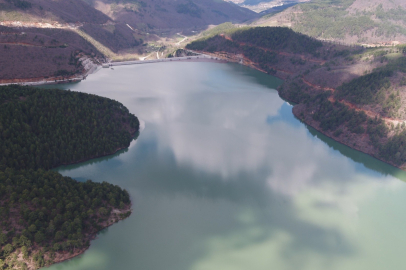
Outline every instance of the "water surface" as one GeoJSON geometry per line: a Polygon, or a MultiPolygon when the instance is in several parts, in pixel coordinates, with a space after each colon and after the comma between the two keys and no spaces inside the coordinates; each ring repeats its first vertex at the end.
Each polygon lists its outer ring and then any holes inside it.
{"type": "Polygon", "coordinates": [[[303,124],[292,116],[291,105],[282,100],[274,89],[282,82],[277,79],[239,65],[228,64],[183,62],[151,64],[104,69],[80,83],[60,87],[104,96],[120,101],[145,123],[145,128],[128,149],[112,156],[58,169],[61,174],[81,180],[106,181],[121,186],[130,192],[133,202],[133,214],[127,219],[102,232],[84,255],[49,268],[60,270],[247,270],[293,270],[344,269],[348,270],[403,269],[404,253],[406,249],[406,187],[403,181],[406,177],[404,172],[335,142],[303,124]]]}

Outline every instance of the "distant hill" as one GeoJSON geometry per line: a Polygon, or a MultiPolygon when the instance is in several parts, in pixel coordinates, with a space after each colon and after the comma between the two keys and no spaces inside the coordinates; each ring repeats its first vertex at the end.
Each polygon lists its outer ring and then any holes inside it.
{"type": "Polygon", "coordinates": [[[58,1],[42,0],[0,0],[0,21],[17,21],[46,22],[50,21],[64,23],[78,23],[76,22],[87,23],[102,24],[107,22],[110,18],[81,0],[58,1]]]}
{"type": "Polygon", "coordinates": [[[78,29],[88,42],[92,42],[95,47],[101,51],[109,51],[108,55],[120,53],[128,53],[147,54],[151,51],[144,46],[149,42],[154,42],[162,37],[176,40],[176,33],[194,34],[206,29],[210,25],[216,25],[226,22],[240,23],[258,18],[260,16],[252,11],[222,0],[93,0],[71,0],[67,1],[57,0],[0,0],[0,23],[4,26],[10,26],[10,22],[14,23],[12,27],[24,26],[35,27],[32,23],[42,23],[37,27],[61,28],[69,29],[74,28],[78,29]]]}
{"type": "Polygon", "coordinates": [[[104,24],[111,20],[120,23],[130,24],[134,28],[147,31],[153,31],[159,29],[183,29],[200,28],[208,25],[217,24],[229,21],[239,23],[258,17],[256,13],[232,3],[226,2],[222,0],[179,0],[175,1],[171,0],[71,0],[67,1],[33,0],[0,0],[0,21],[20,21],[43,22],[78,23],[104,24]]]}
{"type": "Polygon", "coordinates": [[[308,3],[300,4],[290,8],[274,16],[265,16],[257,21],[254,25],[283,26],[290,26],[293,30],[321,39],[341,41],[348,43],[356,43],[365,44],[384,43],[389,44],[398,42],[402,43],[406,43],[406,1],[402,0],[336,0],[333,5],[331,0],[315,0],[308,3]]]}
{"type": "Polygon", "coordinates": [[[144,0],[140,1],[136,0],[85,0],[91,5],[108,16],[113,20],[117,22],[128,24],[132,27],[147,32],[151,32],[159,34],[163,32],[170,32],[184,30],[198,30],[205,28],[209,25],[215,25],[227,22],[241,23],[259,17],[255,12],[221,0],[144,0]]]}
{"type": "Polygon", "coordinates": [[[96,48],[74,32],[63,29],[19,28],[12,28],[0,26],[0,61],[2,64],[0,67],[0,83],[9,83],[11,79],[16,79],[14,82],[19,82],[17,79],[47,79],[57,76],[62,76],[66,77],[85,72],[84,68],[79,59],[85,56],[96,58],[102,58],[103,56],[96,48]]]}
{"type": "Polygon", "coordinates": [[[282,10],[290,6],[294,5],[298,3],[307,2],[311,0],[225,0],[225,1],[237,4],[238,5],[252,10],[258,13],[264,14],[271,13],[273,12],[282,10]]]}

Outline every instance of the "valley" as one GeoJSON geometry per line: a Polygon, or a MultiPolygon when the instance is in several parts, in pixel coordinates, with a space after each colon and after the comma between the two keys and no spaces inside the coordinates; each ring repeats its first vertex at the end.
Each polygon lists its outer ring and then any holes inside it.
{"type": "Polygon", "coordinates": [[[0,214],[0,270],[34,270],[45,267],[50,270],[82,270],[139,269],[162,270],[241,269],[322,270],[326,267],[337,270],[401,269],[406,239],[403,208],[405,201],[406,159],[406,4],[401,0],[111,0],[0,0],[0,214]]]}
{"type": "Polygon", "coordinates": [[[226,0],[226,1],[234,3],[238,5],[254,11],[261,14],[265,15],[266,14],[279,12],[291,6],[295,5],[299,3],[307,2],[310,0],[226,0]]]}
{"type": "Polygon", "coordinates": [[[5,64],[0,76],[1,83],[39,81],[60,81],[79,80],[87,75],[92,66],[100,65],[108,61],[119,61],[145,59],[151,55],[158,57],[166,57],[184,45],[188,38],[181,34],[194,35],[205,29],[210,25],[222,23],[228,21],[238,23],[259,17],[256,13],[229,3],[210,0],[200,1],[198,5],[185,0],[174,6],[171,1],[125,1],[119,2],[107,1],[50,1],[37,0],[23,1],[11,1],[1,0],[0,5],[0,51],[0,61],[5,64]],[[80,64],[84,58],[91,60],[84,64],[80,64]]]}

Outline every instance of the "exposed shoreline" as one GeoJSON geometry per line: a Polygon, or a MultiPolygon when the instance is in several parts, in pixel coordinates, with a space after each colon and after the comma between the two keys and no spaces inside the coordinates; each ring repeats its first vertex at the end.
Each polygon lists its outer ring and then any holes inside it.
{"type": "MultiPolygon", "coordinates": [[[[348,143],[332,136],[328,132],[324,132],[315,122],[309,121],[302,117],[300,117],[301,107],[304,104],[296,104],[292,109],[293,115],[299,120],[305,124],[313,128],[322,134],[332,139],[337,142],[349,147],[350,148],[369,155],[372,157],[399,169],[406,170],[389,162],[381,159],[377,157],[372,153],[363,150],[357,146],[352,146],[348,143]]],[[[91,241],[97,238],[99,232],[126,218],[127,217],[117,218],[118,214],[130,213],[132,212],[131,203],[123,210],[114,209],[106,221],[101,226],[100,230],[90,233],[85,236],[85,241],[91,241]]],[[[74,258],[85,253],[90,247],[91,243],[85,247],[80,249],[76,249],[73,253],[65,252],[56,252],[51,264],[46,266],[54,265],[74,258]]],[[[212,59],[207,59],[203,58],[199,59],[194,59],[176,60],[176,62],[206,62],[227,63],[231,62],[238,63],[237,61],[231,61],[227,59],[223,59],[216,57],[222,60],[212,59]]],[[[114,152],[98,156],[88,158],[78,161],[66,164],[61,164],[61,166],[76,164],[82,163],[97,158],[113,155],[121,150],[128,148],[128,146],[117,148],[114,152]]],[[[243,62],[242,65],[252,68],[267,74],[268,73],[255,66],[255,63],[249,62],[243,62]]],[[[27,261],[29,269],[37,269],[33,263],[27,261]]],[[[285,81],[286,79],[278,71],[279,75],[271,75],[285,81]]],[[[290,102],[294,102],[288,98],[282,96],[278,89],[278,94],[281,98],[290,102]]],[[[142,130],[138,128],[130,135],[133,137],[142,130]]],[[[96,70],[90,74],[94,73],[101,69],[99,65],[96,70]]],[[[47,252],[43,255],[50,257],[49,252],[47,252]]],[[[43,85],[40,82],[33,85],[43,85]]]]}
{"type": "MultiPolygon", "coordinates": [[[[168,58],[139,61],[134,61],[112,62],[110,67],[115,66],[128,65],[145,64],[167,62],[205,62],[228,63],[238,63],[267,74],[269,74],[255,65],[255,63],[248,61],[244,61],[240,62],[235,59],[225,58],[220,55],[214,53],[200,52],[195,52],[202,56],[206,56],[201,58],[197,57],[184,57],[168,58]]],[[[69,78],[54,80],[54,78],[50,78],[42,81],[29,79],[20,79],[24,82],[17,82],[18,84],[27,85],[48,85],[69,83],[78,82],[85,80],[87,76],[93,74],[102,69],[102,65],[96,65],[96,68],[88,70],[81,75],[76,75],[69,78]]],[[[293,106],[292,112],[296,118],[315,129],[319,132],[335,141],[347,146],[353,149],[369,155],[392,166],[406,171],[406,168],[403,168],[392,163],[381,159],[372,153],[364,150],[357,146],[352,146],[344,141],[334,137],[323,131],[315,124],[300,118],[300,116],[294,110],[296,106],[300,105],[300,104],[293,106]]],[[[60,164],[63,166],[82,163],[92,159],[112,155],[128,147],[119,148],[112,153],[107,154],[100,156],[84,159],[76,162],[65,164],[60,164]]],[[[271,75],[285,81],[289,74],[282,70],[276,70],[279,72],[271,75]]],[[[287,98],[281,96],[278,89],[278,93],[280,97],[290,102],[295,102],[287,98]]],[[[0,84],[0,86],[3,85],[16,84],[14,83],[8,83],[4,84],[0,84]]],[[[132,136],[135,136],[135,132],[132,136]]]]}
{"type": "MultiPolygon", "coordinates": [[[[13,84],[18,84],[26,86],[54,85],[80,82],[86,79],[88,75],[94,74],[102,69],[102,65],[93,65],[90,69],[86,70],[82,73],[73,75],[68,77],[30,78],[22,79],[8,79],[0,80],[0,86],[12,85],[13,84]]],[[[219,57],[213,58],[201,57],[195,57],[191,58],[187,57],[179,57],[158,59],[152,60],[136,61],[132,61],[114,62],[108,63],[108,67],[120,66],[127,65],[131,65],[148,64],[166,62],[208,62],[225,63],[228,61],[218,58],[219,57]]]]}
{"type": "MultiPolygon", "coordinates": [[[[298,104],[293,106],[292,111],[293,115],[300,121],[305,124],[311,127],[327,137],[354,150],[361,152],[370,156],[380,161],[392,166],[401,170],[406,171],[406,168],[403,168],[392,163],[384,160],[378,157],[372,152],[364,150],[356,144],[356,145],[351,146],[350,144],[339,138],[332,136],[331,132],[326,132],[322,130],[316,122],[309,121],[305,118],[301,117],[300,113],[302,112],[301,106],[303,106],[303,104],[298,104]]],[[[287,98],[281,97],[285,99],[287,98]]]]}
{"type": "MultiPolygon", "coordinates": [[[[289,102],[293,102],[294,106],[293,105],[292,111],[293,115],[299,120],[305,124],[313,128],[322,134],[332,139],[337,142],[342,144],[354,150],[359,151],[396,168],[406,171],[406,167],[402,168],[402,167],[388,161],[382,159],[376,156],[372,151],[368,151],[362,148],[356,144],[351,145],[344,141],[339,138],[333,136],[327,132],[323,131],[317,124],[307,120],[300,117],[300,112],[302,112],[301,107],[302,104],[296,104],[295,101],[291,100],[287,97],[281,96],[279,89],[277,89],[279,97],[289,102]]],[[[213,54],[207,53],[210,55],[216,56],[221,59],[222,59],[226,62],[233,63],[238,63],[243,65],[254,69],[266,74],[269,74],[263,70],[256,66],[254,62],[249,61],[245,60],[241,62],[235,59],[231,58],[223,58],[221,55],[213,53],[213,54]]],[[[279,71],[275,74],[270,75],[276,77],[284,81],[288,80],[286,75],[290,75],[281,70],[276,70],[279,71]]]]}

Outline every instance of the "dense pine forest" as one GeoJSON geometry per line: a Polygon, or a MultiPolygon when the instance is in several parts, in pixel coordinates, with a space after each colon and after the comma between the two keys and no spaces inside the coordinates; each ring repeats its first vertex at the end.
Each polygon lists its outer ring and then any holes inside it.
{"type": "Polygon", "coordinates": [[[247,44],[263,50],[275,50],[294,53],[303,53],[316,54],[318,49],[323,46],[322,42],[302,34],[297,33],[286,27],[259,27],[253,28],[231,29],[229,35],[231,40],[221,42],[222,40],[219,35],[212,36],[208,38],[199,39],[187,45],[186,48],[192,50],[203,50],[212,51],[229,50],[242,47],[243,49],[247,44]]]}
{"type": "Polygon", "coordinates": [[[10,167],[22,169],[49,169],[60,165],[73,163],[95,157],[110,154],[120,149],[128,146],[139,126],[138,119],[133,115],[119,102],[93,95],[62,90],[40,90],[36,88],[13,86],[2,87],[0,94],[0,150],[3,154],[0,163],[10,167]]]}
{"type": "Polygon", "coordinates": [[[256,28],[251,28],[248,30],[237,31],[232,34],[232,39],[237,42],[247,43],[248,44],[268,49],[292,52],[293,53],[304,53],[315,54],[319,48],[323,46],[322,42],[302,34],[297,33],[290,29],[285,27],[258,27],[256,28]]]}
{"type": "Polygon", "coordinates": [[[81,252],[89,246],[89,242],[98,230],[130,215],[130,203],[129,193],[119,187],[106,183],[80,182],[48,170],[59,165],[77,162],[94,157],[110,154],[129,145],[139,127],[138,119],[133,115],[119,102],[93,95],[62,90],[48,90],[13,85],[0,88],[0,146],[2,157],[0,164],[0,269],[34,269],[63,260],[81,252]]]}
{"type": "MultiPolygon", "coordinates": [[[[237,29],[233,28],[229,30],[228,39],[223,35],[216,35],[197,40],[187,45],[186,48],[190,50],[205,51],[212,53],[217,52],[224,52],[244,55],[245,58],[258,64],[261,69],[269,74],[275,74],[275,70],[271,67],[278,63],[277,52],[283,52],[295,54],[303,53],[316,56],[320,56],[318,49],[322,47],[322,43],[314,39],[301,34],[296,33],[289,28],[281,27],[259,27],[257,28],[247,28],[237,29]]],[[[292,61],[296,61],[294,58],[292,61]]],[[[296,60],[299,62],[302,60],[296,60]]]]}

